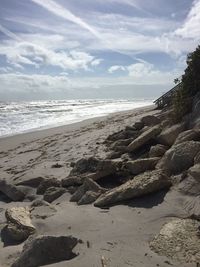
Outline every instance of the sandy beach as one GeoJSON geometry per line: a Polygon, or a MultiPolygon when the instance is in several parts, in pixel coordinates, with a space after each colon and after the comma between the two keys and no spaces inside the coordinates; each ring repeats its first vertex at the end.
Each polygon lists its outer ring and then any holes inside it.
{"type": "MultiPolygon", "coordinates": [[[[67,192],[57,199],[49,206],[36,207],[32,213],[32,223],[36,228],[38,234],[46,234],[71,235],[83,241],[73,249],[79,255],[71,260],[54,263],[48,266],[62,267],[66,266],[73,267],[118,267],[127,266],[141,267],[170,266],[183,267],[183,264],[158,255],[150,250],[149,243],[158,232],[163,224],[173,218],[186,216],[183,208],[185,197],[175,190],[163,190],[158,193],[134,200],[105,209],[96,208],[92,205],[79,206],[69,201],[71,194],[67,192]]],[[[54,178],[61,180],[67,177],[72,168],[71,163],[83,158],[92,156],[101,159],[106,158],[109,152],[104,141],[109,135],[122,129],[126,126],[131,126],[142,117],[146,115],[154,115],[160,113],[151,106],[134,110],[112,114],[105,117],[97,118],[66,126],[8,137],[0,139],[0,177],[5,178],[17,185],[21,182],[33,178],[42,177],[47,179],[54,178]]],[[[6,244],[1,237],[0,246],[0,267],[9,267],[22,250],[23,244],[6,244]]],[[[0,229],[4,228],[6,221],[4,213],[6,208],[14,206],[30,206],[31,199],[21,202],[10,202],[0,193],[0,229]]],[[[30,196],[35,194],[36,188],[26,187],[30,196]]],[[[195,266],[194,264],[185,264],[184,267],[195,266]]]]}

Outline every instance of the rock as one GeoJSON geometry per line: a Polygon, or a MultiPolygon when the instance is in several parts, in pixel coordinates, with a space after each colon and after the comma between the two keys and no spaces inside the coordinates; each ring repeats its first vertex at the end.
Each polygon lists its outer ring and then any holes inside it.
{"type": "Polygon", "coordinates": [[[195,177],[193,178],[200,182],[200,164],[195,164],[197,165],[192,166],[188,171],[189,174],[193,177],[195,177]]]}
{"type": "Polygon", "coordinates": [[[188,213],[189,217],[193,219],[200,220],[200,196],[196,196],[198,197],[195,197],[187,201],[186,202],[184,208],[188,213]]]}
{"type": "Polygon", "coordinates": [[[128,145],[127,150],[127,152],[132,152],[136,150],[146,144],[152,139],[153,139],[161,132],[161,128],[159,126],[155,126],[147,130],[143,133],[141,135],[128,145]]]}
{"type": "Polygon", "coordinates": [[[30,209],[27,207],[14,207],[6,210],[5,215],[8,222],[7,229],[6,229],[9,235],[13,240],[18,241],[23,241],[28,238],[28,236],[33,234],[36,230],[31,221],[30,214],[30,209]]]}
{"type": "Polygon", "coordinates": [[[133,127],[137,130],[139,131],[140,130],[144,127],[144,123],[142,121],[138,121],[134,123],[133,127]]]}
{"type": "Polygon", "coordinates": [[[144,125],[149,126],[153,126],[158,124],[162,121],[157,117],[152,115],[148,115],[144,117],[141,119],[141,121],[143,124],[144,125]]]}
{"type": "Polygon", "coordinates": [[[83,179],[79,178],[81,177],[73,176],[75,177],[69,177],[62,179],[61,183],[63,187],[78,186],[82,184],[83,183],[83,179]]]}
{"type": "Polygon", "coordinates": [[[125,129],[110,135],[107,137],[106,141],[115,141],[119,140],[132,138],[136,138],[138,135],[139,134],[137,130],[135,130],[125,129]]]}
{"type": "Polygon", "coordinates": [[[10,267],[37,267],[72,259],[76,255],[72,251],[76,245],[80,242],[77,238],[70,236],[38,236],[28,240],[24,245],[23,250],[19,257],[10,267]]]}
{"type": "Polygon", "coordinates": [[[21,177],[20,181],[18,181],[16,185],[21,185],[34,187],[38,187],[41,182],[45,180],[45,178],[40,176],[36,177],[26,177],[26,176],[22,178],[21,177]]]}
{"type": "Polygon", "coordinates": [[[183,131],[184,131],[185,126],[183,125],[185,124],[178,124],[174,125],[170,127],[169,127],[161,132],[161,133],[157,138],[158,142],[164,145],[168,146],[172,146],[174,143],[179,134],[183,131]]]}
{"type": "Polygon", "coordinates": [[[111,153],[107,155],[107,159],[115,159],[120,158],[120,157],[122,153],[122,152],[117,151],[119,152],[113,151],[111,153]]]}
{"type": "Polygon", "coordinates": [[[66,193],[66,189],[65,189],[61,187],[50,187],[45,191],[44,196],[44,200],[50,203],[57,199],[58,198],[65,193],[66,193]]]}
{"type": "Polygon", "coordinates": [[[160,190],[166,188],[168,188],[171,184],[167,176],[162,173],[162,170],[155,170],[153,171],[149,171],[134,177],[133,180],[131,180],[125,183],[120,186],[109,191],[100,196],[95,202],[94,205],[98,207],[108,206],[109,205],[122,201],[149,194],[160,190]]]}
{"type": "Polygon", "coordinates": [[[140,159],[132,161],[129,161],[124,164],[124,168],[128,170],[131,174],[136,175],[140,173],[144,172],[148,170],[153,170],[158,162],[160,158],[146,158],[144,159],[140,159]]]}
{"type": "Polygon", "coordinates": [[[187,141],[179,144],[174,145],[165,153],[163,157],[158,163],[156,167],[159,169],[162,169],[166,171],[170,174],[176,174],[186,170],[193,165],[195,157],[200,150],[200,142],[191,141],[187,141]]]}
{"type": "Polygon", "coordinates": [[[83,174],[89,172],[95,172],[98,164],[99,162],[96,158],[92,157],[88,157],[90,158],[83,158],[77,161],[74,166],[71,172],[70,171],[70,176],[74,176],[78,174],[83,174]]]}
{"type": "Polygon", "coordinates": [[[187,141],[200,141],[200,130],[198,129],[191,129],[193,130],[188,130],[180,133],[176,139],[175,144],[181,143],[187,141]]]}
{"type": "Polygon", "coordinates": [[[200,256],[199,252],[200,250],[200,239],[197,235],[197,230],[200,224],[196,221],[191,219],[174,219],[164,225],[161,229],[159,234],[150,242],[150,246],[152,250],[160,255],[165,256],[174,260],[182,262],[185,267],[185,262],[199,262],[200,256]]]}
{"type": "Polygon", "coordinates": [[[50,205],[47,201],[36,199],[38,200],[34,200],[31,204],[31,207],[34,208],[35,207],[46,206],[50,206],[50,205]]]}
{"type": "Polygon", "coordinates": [[[87,191],[78,202],[77,204],[80,205],[84,205],[93,203],[100,195],[102,193],[100,192],[87,191]]]}
{"type": "Polygon", "coordinates": [[[114,151],[119,151],[119,147],[124,147],[129,145],[134,139],[132,138],[128,138],[130,139],[124,139],[116,141],[112,144],[111,149],[116,150],[114,151]]]}
{"type": "Polygon", "coordinates": [[[21,201],[25,198],[25,194],[19,190],[17,186],[14,185],[3,179],[0,179],[0,192],[2,192],[4,194],[13,201],[21,201]]]}
{"type": "MultiPolygon", "coordinates": [[[[88,199],[88,195],[84,196],[88,191],[91,192],[100,193],[99,194],[99,195],[104,192],[106,191],[106,190],[97,184],[97,183],[90,179],[86,179],[84,182],[84,184],[77,189],[77,190],[72,196],[70,200],[70,201],[74,202],[78,202],[78,204],[82,204],[85,199],[88,199]]],[[[91,193],[89,195],[91,196],[91,193]]],[[[89,198],[91,199],[91,197],[89,198]]]]}
{"type": "Polygon", "coordinates": [[[149,157],[162,157],[164,155],[168,148],[166,146],[159,144],[156,145],[151,147],[149,153],[149,157]]]}
{"type": "Polygon", "coordinates": [[[200,163],[200,152],[198,152],[194,159],[194,164],[196,164],[200,163]]]}
{"type": "Polygon", "coordinates": [[[46,179],[40,183],[39,187],[37,189],[37,194],[44,194],[47,189],[51,187],[60,187],[61,185],[61,181],[57,180],[59,179],[53,178],[48,178],[50,179],[46,179]]]}

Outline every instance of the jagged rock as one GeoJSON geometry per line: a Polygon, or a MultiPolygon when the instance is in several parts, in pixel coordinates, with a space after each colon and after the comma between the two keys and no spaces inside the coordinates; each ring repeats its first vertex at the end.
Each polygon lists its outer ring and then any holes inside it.
{"type": "Polygon", "coordinates": [[[16,186],[3,179],[0,179],[0,192],[1,192],[7,196],[9,198],[14,201],[21,201],[25,198],[25,194],[16,186]]]}
{"type": "Polygon", "coordinates": [[[131,174],[135,175],[139,174],[148,170],[153,170],[158,162],[160,158],[156,158],[158,157],[154,158],[150,158],[140,159],[132,161],[129,161],[124,164],[124,168],[128,170],[131,174]]]}
{"type": "Polygon", "coordinates": [[[100,192],[87,191],[78,202],[77,204],[80,205],[84,205],[93,203],[100,195],[102,193],[100,192]]]}
{"type": "Polygon", "coordinates": [[[151,147],[149,153],[149,157],[162,157],[164,155],[168,148],[166,146],[159,144],[156,145],[151,147]]]}
{"type": "Polygon", "coordinates": [[[47,201],[38,199],[36,200],[35,200],[31,203],[31,207],[34,208],[35,207],[46,206],[50,206],[50,205],[47,201]]]}
{"type": "Polygon", "coordinates": [[[158,142],[164,145],[168,146],[172,146],[174,143],[179,134],[183,131],[185,127],[183,123],[179,124],[177,124],[167,128],[168,129],[163,130],[159,136],[157,138],[158,142]]]}
{"type": "Polygon", "coordinates": [[[162,189],[169,187],[171,184],[167,176],[162,173],[162,170],[155,170],[153,171],[148,171],[144,173],[134,177],[133,180],[131,180],[125,183],[120,186],[109,191],[100,196],[95,202],[94,205],[98,207],[101,207],[110,205],[116,203],[120,201],[126,200],[156,192],[162,189]]]}
{"type": "Polygon", "coordinates": [[[33,234],[36,230],[31,221],[30,214],[30,209],[27,207],[12,207],[14,208],[7,209],[5,213],[6,218],[8,222],[8,224],[6,230],[11,238],[16,241],[22,241],[26,239],[29,235],[33,234]]]}
{"type": "Polygon", "coordinates": [[[200,142],[191,141],[187,141],[179,144],[173,145],[164,155],[162,159],[158,162],[157,167],[158,169],[162,169],[166,171],[170,174],[176,174],[186,170],[193,165],[195,157],[200,150],[200,142]]]}
{"type": "Polygon", "coordinates": [[[117,151],[116,153],[116,151],[112,151],[111,153],[107,155],[107,159],[115,159],[120,158],[120,157],[122,153],[122,152],[117,151]]]}
{"type": "Polygon", "coordinates": [[[199,164],[200,162],[200,152],[198,152],[194,159],[194,164],[199,164]]]}
{"type": "Polygon", "coordinates": [[[122,153],[121,158],[122,160],[128,162],[126,161],[131,161],[132,160],[129,154],[127,153],[123,154],[122,153]]]}
{"type": "Polygon", "coordinates": [[[186,202],[184,208],[188,213],[189,217],[197,220],[200,220],[200,196],[196,196],[198,197],[195,197],[187,201],[186,202]]]}
{"type": "Polygon", "coordinates": [[[38,187],[41,182],[45,180],[45,178],[40,176],[36,177],[29,177],[26,176],[22,178],[21,177],[20,181],[17,182],[16,185],[21,185],[34,187],[38,187]]]}
{"type": "Polygon", "coordinates": [[[39,187],[37,189],[37,194],[44,194],[47,189],[51,187],[60,187],[61,185],[61,181],[57,180],[59,179],[53,178],[48,178],[50,179],[46,179],[40,183],[39,187]]]}
{"type": "Polygon", "coordinates": [[[83,158],[77,161],[74,166],[71,172],[70,171],[70,176],[74,176],[78,174],[83,174],[89,172],[95,172],[98,164],[99,162],[96,158],[92,157],[88,157],[90,158],[83,158]]]}
{"type": "Polygon", "coordinates": [[[147,126],[153,126],[158,124],[162,121],[157,117],[152,115],[148,115],[144,117],[141,119],[141,121],[142,123],[147,126]]]}
{"type": "Polygon", "coordinates": [[[181,143],[187,141],[200,141],[200,130],[198,129],[191,129],[193,130],[188,130],[180,133],[176,139],[175,144],[181,143]]]}
{"type": "Polygon", "coordinates": [[[120,151],[119,148],[120,147],[124,147],[129,145],[134,139],[132,138],[128,138],[130,139],[124,139],[116,141],[112,144],[111,149],[115,150],[116,151],[120,151]]]}
{"type": "Polygon", "coordinates": [[[97,183],[90,179],[86,179],[84,182],[84,184],[80,186],[77,190],[72,196],[70,200],[70,201],[75,202],[77,202],[79,205],[86,198],[87,198],[87,194],[84,198],[84,196],[88,191],[91,192],[99,193],[100,194],[106,191],[106,190],[97,184],[97,183]],[[81,200],[82,198],[82,201],[81,200]]]}
{"type": "Polygon", "coordinates": [[[155,126],[147,130],[143,133],[141,135],[128,145],[127,150],[128,152],[132,152],[136,150],[142,146],[146,144],[152,139],[153,139],[161,132],[161,128],[159,126],[155,126]]]}
{"type": "Polygon", "coordinates": [[[73,177],[69,177],[62,179],[62,180],[61,182],[63,187],[78,186],[82,184],[83,183],[83,179],[80,178],[82,177],[75,176],[73,177]]]}
{"type": "Polygon", "coordinates": [[[59,262],[72,259],[76,256],[72,251],[79,241],[77,238],[70,236],[39,236],[32,238],[27,240],[27,241],[24,245],[23,250],[19,257],[10,267],[37,267],[50,264],[59,262]]]}
{"type": "Polygon", "coordinates": [[[45,192],[43,197],[45,201],[49,202],[50,203],[57,199],[58,198],[65,193],[66,193],[66,189],[65,189],[61,187],[49,187],[45,192]]]}
{"type": "Polygon", "coordinates": [[[175,219],[165,224],[161,229],[160,232],[150,243],[151,249],[160,255],[165,256],[184,263],[187,262],[199,262],[200,258],[200,239],[197,235],[197,230],[199,226],[199,222],[191,219],[175,219]]]}
{"type": "Polygon", "coordinates": [[[193,177],[200,182],[200,164],[195,164],[197,165],[192,166],[188,171],[189,174],[193,177]]]}
{"type": "Polygon", "coordinates": [[[138,121],[134,123],[133,127],[137,130],[139,131],[140,130],[144,127],[144,123],[142,121],[138,121]]]}
{"type": "Polygon", "coordinates": [[[106,140],[109,141],[115,141],[124,139],[135,138],[138,136],[138,131],[136,130],[124,129],[126,130],[122,130],[113,134],[109,135],[106,140]]]}

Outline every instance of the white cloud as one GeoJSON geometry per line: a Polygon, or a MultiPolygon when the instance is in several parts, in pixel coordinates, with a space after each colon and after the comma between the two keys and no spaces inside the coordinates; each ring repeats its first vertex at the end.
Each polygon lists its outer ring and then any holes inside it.
{"type": "Polygon", "coordinates": [[[113,73],[119,70],[124,71],[127,69],[123,66],[119,65],[115,65],[111,66],[108,70],[108,72],[112,74],[113,73]]]}

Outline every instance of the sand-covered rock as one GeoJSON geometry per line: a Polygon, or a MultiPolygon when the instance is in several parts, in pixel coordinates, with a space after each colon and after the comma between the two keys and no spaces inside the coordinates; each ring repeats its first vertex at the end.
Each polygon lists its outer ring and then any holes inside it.
{"type": "Polygon", "coordinates": [[[179,134],[175,141],[175,144],[181,143],[187,141],[200,141],[200,130],[198,129],[193,129],[185,131],[184,131],[179,134]]]}
{"type": "Polygon", "coordinates": [[[86,173],[89,172],[95,172],[98,164],[99,162],[96,158],[92,157],[88,157],[90,158],[83,158],[79,160],[76,162],[75,163],[73,168],[71,172],[70,171],[70,176],[73,176],[86,173]]]}
{"type": "Polygon", "coordinates": [[[200,142],[191,141],[187,141],[182,143],[173,145],[164,155],[157,165],[157,169],[162,169],[166,171],[170,174],[176,174],[186,170],[193,165],[195,157],[200,150],[200,142]]]}
{"type": "Polygon", "coordinates": [[[11,267],[37,267],[54,263],[69,260],[77,256],[72,251],[79,241],[77,238],[70,236],[40,236],[29,239],[24,245],[23,250],[18,259],[13,263],[11,267]]]}
{"type": "Polygon", "coordinates": [[[147,126],[153,126],[158,124],[162,121],[157,117],[152,115],[146,115],[148,116],[144,116],[141,120],[142,123],[147,126]]]}
{"type": "Polygon", "coordinates": [[[160,158],[156,157],[157,158],[150,158],[138,159],[133,161],[129,161],[124,164],[124,168],[128,170],[131,174],[135,175],[139,174],[148,170],[153,170],[158,162],[160,158]]]}
{"type": "Polygon", "coordinates": [[[50,179],[46,179],[40,183],[39,187],[37,189],[37,194],[44,194],[47,189],[51,187],[60,187],[61,185],[61,181],[57,180],[59,179],[53,178],[48,178],[50,179]]]}
{"type": "Polygon", "coordinates": [[[184,208],[187,212],[190,217],[192,218],[200,221],[200,196],[195,196],[197,197],[191,198],[190,199],[186,201],[184,208]]]}
{"type": "Polygon", "coordinates": [[[9,198],[14,201],[21,201],[25,198],[25,194],[16,186],[12,184],[8,181],[4,179],[0,179],[0,192],[1,192],[7,196],[9,198]]]}
{"type": "Polygon", "coordinates": [[[159,144],[156,145],[151,147],[149,153],[149,157],[162,157],[164,155],[168,148],[167,146],[159,144]]]}
{"type": "Polygon", "coordinates": [[[49,202],[50,203],[57,199],[58,198],[66,192],[66,189],[61,187],[49,187],[45,192],[43,197],[45,201],[49,202]]]}
{"type": "Polygon", "coordinates": [[[173,145],[175,141],[179,134],[183,131],[185,127],[183,123],[179,124],[177,124],[167,128],[161,132],[161,133],[157,138],[158,142],[164,145],[171,146],[173,145]]]}
{"type": "Polygon", "coordinates": [[[5,215],[8,222],[8,224],[6,228],[6,230],[11,238],[14,240],[18,241],[22,241],[29,237],[28,236],[33,234],[36,230],[34,226],[31,221],[30,214],[30,209],[27,207],[14,207],[6,210],[5,215]]]}
{"type": "Polygon", "coordinates": [[[135,139],[139,134],[138,130],[134,127],[133,129],[127,128],[123,130],[121,130],[118,132],[112,134],[107,137],[106,141],[111,142],[109,141],[113,142],[118,140],[127,139],[133,138],[135,139]]]}
{"type": "Polygon", "coordinates": [[[155,138],[161,131],[161,129],[159,125],[157,126],[155,126],[147,130],[141,134],[141,135],[128,145],[127,150],[129,152],[133,152],[144,145],[148,143],[150,140],[155,138]]]}
{"type": "Polygon", "coordinates": [[[98,207],[108,206],[109,205],[125,200],[131,199],[137,197],[143,196],[151,193],[156,192],[162,189],[167,188],[171,185],[171,183],[166,175],[160,170],[155,170],[153,171],[148,171],[144,173],[134,177],[133,180],[131,180],[125,183],[120,186],[109,191],[102,195],[95,201],[94,205],[98,207]]]}
{"type": "Polygon", "coordinates": [[[160,255],[168,257],[181,262],[200,262],[200,239],[197,235],[197,231],[200,224],[196,221],[191,219],[175,219],[165,224],[161,229],[160,232],[153,240],[150,244],[151,249],[160,255]]]}

